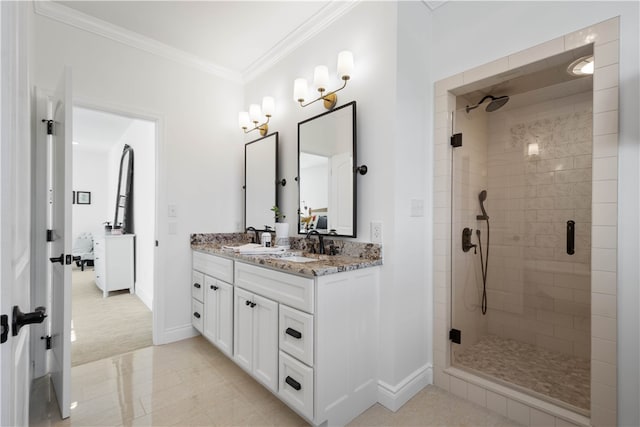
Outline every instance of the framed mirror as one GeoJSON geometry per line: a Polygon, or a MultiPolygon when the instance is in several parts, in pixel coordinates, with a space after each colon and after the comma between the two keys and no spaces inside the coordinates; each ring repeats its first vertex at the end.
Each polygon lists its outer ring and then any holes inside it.
{"type": "Polygon", "coordinates": [[[114,229],[121,228],[123,234],[134,234],[133,219],[133,187],[134,165],[134,155],[133,148],[125,143],[120,161],[119,172],[119,177],[117,189],[114,218],[113,225],[114,229]]]}
{"type": "Polygon", "coordinates": [[[274,221],[274,213],[270,210],[273,206],[278,204],[277,187],[278,168],[277,164],[278,132],[276,132],[245,144],[245,228],[251,226],[257,229],[264,229],[266,224],[273,227],[274,221]]]}
{"type": "Polygon", "coordinates": [[[312,230],[316,230],[322,234],[331,234],[347,237],[356,237],[356,183],[354,166],[356,162],[356,102],[354,101],[340,107],[309,119],[298,124],[298,151],[299,211],[298,234],[305,234],[312,230]]]}

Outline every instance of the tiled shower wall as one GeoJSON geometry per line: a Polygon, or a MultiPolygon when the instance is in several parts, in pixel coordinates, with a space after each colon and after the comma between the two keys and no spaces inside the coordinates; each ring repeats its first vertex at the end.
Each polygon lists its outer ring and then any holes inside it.
{"type": "Polygon", "coordinates": [[[490,334],[526,342],[550,350],[586,358],[590,357],[590,287],[592,123],[592,100],[590,92],[489,114],[488,197],[486,204],[491,220],[491,253],[488,284],[488,326],[490,334]],[[566,247],[567,224],[569,220],[575,221],[575,253],[568,256],[566,247]]]}

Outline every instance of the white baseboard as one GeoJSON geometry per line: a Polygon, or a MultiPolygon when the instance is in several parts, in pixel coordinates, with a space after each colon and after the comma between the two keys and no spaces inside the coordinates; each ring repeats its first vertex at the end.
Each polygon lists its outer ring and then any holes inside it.
{"type": "Polygon", "coordinates": [[[395,412],[427,385],[433,383],[433,368],[431,364],[426,364],[409,375],[395,386],[390,385],[382,381],[378,381],[378,402],[391,411],[395,412]]]}
{"type": "Polygon", "coordinates": [[[153,299],[151,295],[143,289],[136,287],[136,291],[135,292],[138,297],[147,307],[151,312],[153,310],[152,305],[153,307],[153,299]]]}
{"type": "Polygon", "coordinates": [[[160,333],[158,338],[158,342],[153,344],[159,345],[166,344],[179,341],[200,335],[200,333],[190,324],[182,326],[173,328],[165,330],[160,333]]]}

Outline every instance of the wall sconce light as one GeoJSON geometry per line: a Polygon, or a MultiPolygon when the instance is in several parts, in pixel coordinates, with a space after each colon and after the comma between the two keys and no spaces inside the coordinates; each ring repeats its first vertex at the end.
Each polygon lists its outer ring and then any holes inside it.
{"type": "Polygon", "coordinates": [[[268,131],[268,123],[274,112],[275,108],[275,102],[273,97],[268,96],[263,98],[262,105],[262,110],[259,104],[251,104],[248,112],[240,112],[238,116],[239,125],[244,131],[244,133],[248,133],[258,129],[261,136],[265,136],[268,131]],[[251,125],[252,122],[254,127],[252,129],[248,129],[251,125]],[[260,120],[264,120],[265,121],[259,125],[260,120]]]}
{"type": "Polygon", "coordinates": [[[299,78],[294,81],[294,100],[299,103],[301,107],[305,107],[313,103],[322,99],[326,109],[330,110],[335,107],[337,100],[336,93],[344,88],[351,76],[354,67],[353,54],[349,51],[343,51],[338,54],[337,71],[337,75],[344,82],[342,87],[330,92],[326,93],[329,80],[328,67],[321,65],[315,67],[314,74],[314,86],[321,95],[319,97],[305,104],[304,102],[308,92],[308,87],[307,80],[303,78],[299,78]]]}

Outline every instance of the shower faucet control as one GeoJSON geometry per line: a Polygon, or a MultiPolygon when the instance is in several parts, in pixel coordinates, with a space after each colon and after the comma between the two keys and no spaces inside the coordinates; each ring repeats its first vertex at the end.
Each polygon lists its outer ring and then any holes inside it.
{"type": "Polygon", "coordinates": [[[472,243],[471,240],[472,236],[472,232],[473,230],[467,227],[465,227],[462,232],[462,248],[464,252],[468,252],[472,247],[474,250],[474,254],[477,254],[476,249],[477,245],[472,243]]]}

